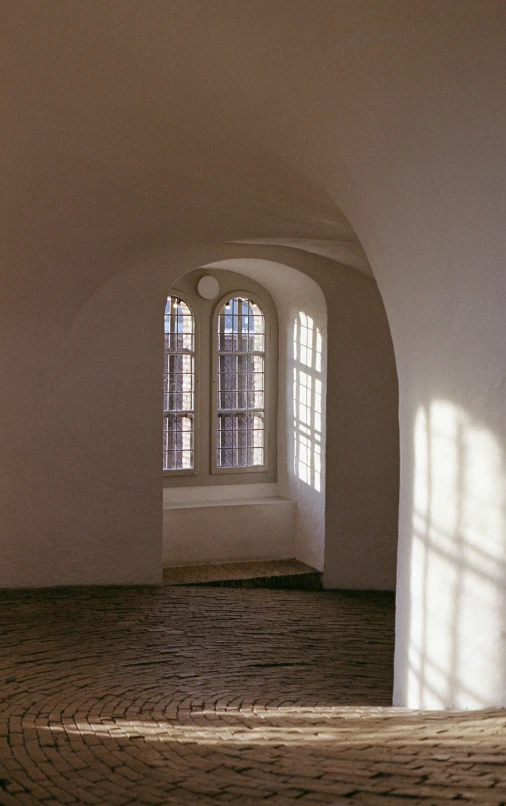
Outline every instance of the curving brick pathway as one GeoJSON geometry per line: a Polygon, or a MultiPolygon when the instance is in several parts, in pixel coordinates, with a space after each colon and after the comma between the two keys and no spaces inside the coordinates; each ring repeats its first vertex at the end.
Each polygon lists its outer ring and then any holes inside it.
{"type": "Polygon", "coordinates": [[[506,803],[506,713],[418,713],[389,707],[392,681],[393,597],[347,593],[165,587],[150,589],[84,589],[1,593],[0,720],[0,805],[51,804],[118,806],[129,804],[323,804],[443,804],[453,800],[491,806],[506,803]]]}

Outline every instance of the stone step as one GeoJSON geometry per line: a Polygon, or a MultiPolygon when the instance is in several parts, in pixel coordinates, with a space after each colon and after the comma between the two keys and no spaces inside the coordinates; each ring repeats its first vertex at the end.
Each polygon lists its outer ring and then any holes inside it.
{"type": "Polygon", "coordinates": [[[282,560],[214,563],[199,565],[176,566],[165,568],[163,572],[163,584],[170,585],[229,587],[281,589],[304,590],[322,590],[322,573],[314,568],[294,559],[282,560]]]}

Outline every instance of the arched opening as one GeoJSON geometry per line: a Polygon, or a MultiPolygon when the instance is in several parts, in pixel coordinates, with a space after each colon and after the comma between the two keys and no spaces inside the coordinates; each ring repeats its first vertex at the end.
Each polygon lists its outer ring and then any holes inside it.
{"type": "MultiPolygon", "coordinates": [[[[322,416],[326,418],[325,441],[321,446],[321,492],[294,473],[293,389],[279,397],[277,447],[287,458],[286,467],[277,468],[278,495],[297,501],[297,521],[288,530],[295,543],[295,554],[314,567],[323,568],[326,588],[395,589],[399,467],[397,374],[389,328],[381,296],[374,280],[359,271],[303,250],[251,244],[228,244],[197,249],[162,250],[122,271],[104,285],[82,306],[63,342],[58,360],[59,370],[47,392],[44,411],[52,411],[52,423],[82,423],[72,446],[79,451],[79,467],[63,449],[61,429],[49,432],[54,445],[67,458],[66,475],[56,475],[56,465],[49,470],[55,496],[72,481],[74,494],[67,521],[73,524],[75,495],[84,495],[97,464],[97,456],[110,475],[86,493],[88,525],[97,538],[96,546],[107,553],[108,561],[87,566],[85,582],[107,584],[158,584],[162,576],[162,529],[161,485],[163,341],[162,308],[172,287],[198,268],[204,274],[226,269],[263,286],[274,301],[280,319],[279,360],[293,380],[294,365],[287,359],[293,349],[294,323],[302,311],[326,337],[326,372],[322,372],[322,416]],[[116,542],[98,543],[104,528],[102,501],[107,493],[107,523],[116,536],[116,542]]],[[[240,484],[229,485],[225,477],[200,491],[203,497],[220,499],[228,486],[241,487],[240,498],[247,496],[246,472],[240,484]]],[[[183,505],[188,485],[187,480],[169,489],[172,500],[183,505]]],[[[79,555],[75,555],[76,566],[70,577],[60,577],[54,567],[49,581],[78,581],[79,555]]],[[[267,476],[253,484],[255,497],[275,480],[267,476]]],[[[177,530],[184,549],[186,540],[183,530],[177,530]]],[[[210,439],[208,429],[200,438],[210,439]]]]}
{"type": "Polygon", "coordinates": [[[279,323],[276,421],[277,431],[276,472],[262,479],[242,478],[231,483],[229,478],[200,482],[169,479],[164,488],[164,507],[178,509],[178,521],[164,527],[164,565],[246,559],[294,557],[324,572],[325,587],[393,590],[395,586],[398,471],[397,381],[390,334],[381,298],[374,282],[358,272],[340,267],[331,272],[311,272],[309,256],[304,256],[298,268],[265,258],[241,257],[219,260],[188,271],[173,285],[180,290],[206,275],[223,278],[228,273],[236,277],[249,278],[272,297],[279,323]],[[207,541],[205,546],[189,552],[191,532],[202,533],[200,518],[190,526],[192,506],[196,501],[228,504],[277,497],[295,503],[295,509],[285,517],[285,527],[274,526],[277,538],[262,544],[249,538],[246,549],[233,541],[207,541]],[[327,309],[332,309],[332,329],[327,328],[327,309]]]}

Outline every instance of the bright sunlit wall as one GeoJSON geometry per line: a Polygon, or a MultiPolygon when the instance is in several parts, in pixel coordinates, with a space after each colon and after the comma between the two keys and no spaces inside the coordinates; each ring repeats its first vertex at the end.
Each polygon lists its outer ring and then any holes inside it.
{"type": "Polygon", "coordinates": [[[322,458],[321,452],[322,438],[322,411],[323,399],[322,394],[323,384],[322,361],[323,342],[321,330],[315,323],[313,319],[301,310],[293,323],[294,334],[293,339],[293,411],[294,419],[293,426],[294,472],[296,477],[310,486],[319,494],[322,488],[322,476],[321,472],[322,458]]]}
{"type": "Polygon", "coordinates": [[[504,651],[506,632],[506,594],[503,583],[505,569],[504,520],[505,504],[503,451],[495,435],[454,402],[441,399],[420,407],[416,418],[414,438],[415,473],[413,491],[412,548],[410,570],[410,619],[407,679],[407,705],[414,707],[437,708],[445,707],[480,708],[496,704],[497,694],[502,688],[500,668],[504,668],[504,651]]]}

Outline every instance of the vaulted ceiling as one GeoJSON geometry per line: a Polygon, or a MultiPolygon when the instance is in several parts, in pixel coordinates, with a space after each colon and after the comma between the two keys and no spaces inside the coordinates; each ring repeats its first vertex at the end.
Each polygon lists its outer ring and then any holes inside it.
{"type": "Polygon", "coordinates": [[[159,245],[229,240],[250,240],[294,244],[368,271],[368,262],[359,239],[374,258],[381,258],[383,239],[391,238],[412,205],[427,205],[425,193],[436,176],[442,193],[454,194],[463,160],[470,170],[476,147],[489,147],[498,134],[486,124],[502,102],[503,75],[499,71],[503,43],[498,22],[505,5],[495,2],[384,2],[380,0],[298,1],[175,0],[126,0],[120,3],[7,0],[3,5],[2,91],[5,95],[2,136],[4,245],[12,244],[11,259],[30,254],[36,274],[97,271],[96,266],[159,245]]]}

